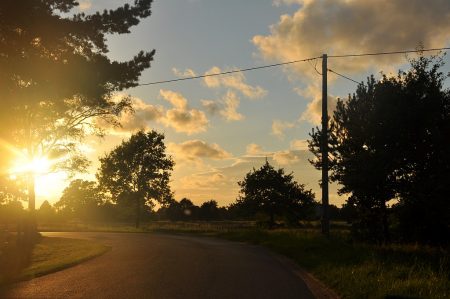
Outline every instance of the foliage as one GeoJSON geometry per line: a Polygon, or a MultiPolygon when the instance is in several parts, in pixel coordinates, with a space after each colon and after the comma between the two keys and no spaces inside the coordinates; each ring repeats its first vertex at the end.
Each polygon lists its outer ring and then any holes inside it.
{"type": "Polygon", "coordinates": [[[275,222],[275,216],[280,216],[284,217],[291,223],[296,223],[298,220],[307,216],[311,209],[314,201],[314,195],[311,190],[305,190],[305,186],[293,180],[293,174],[285,174],[282,168],[276,170],[267,161],[260,169],[251,171],[247,173],[243,181],[237,182],[241,188],[240,195],[237,201],[237,205],[242,209],[254,214],[260,211],[265,213],[270,217],[269,225],[273,226],[275,222]]]}
{"type": "MultiPolygon", "coordinates": [[[[399,205],[397,210],[403,240],[433,243],[448,242],[450,237],[450,201],[448,201],[450,172],[450,138],[450,94],[448,90],[443,90],[442,83],[446,77],[439,70],[442,65],[442,58],[437,57],[427,58],[421,56],[415,60],[411,60],[411,69],[407,72],[401,72],[395,77],[384,76],[378,81],[371,76],[366,83],[358,86],[356,93],[345,101],[339,101],[330,124],[330,134],[329,138],[331,179],[341,185],[340,194],[349,194],[348,204],[356,210],[357,219],[353,222],[356,235],[365,239],[377,241],[390,241],[388,203],[392,200],[399,200],[399,205]]],[[[321,130],[311,133],[310,148],[317,158],[312,163],[320,169],[321,130]]]]}
{"type": "MultiPolygon", "coordinates": [[[[114,10],[107,10],[90,15],[71,12],[78,6],[78,2],[71,0],[61,0],[17,1],[7,0],[0,2],[0,83],[0,97],[4,106],[9,108],[0,110],[0,137],[2,141],[0,167],[2,171],[11,166],[7,163],[13,155],[29,161],[35,158],[47,157],[55,160],[54,167],[66,170],[81,171],[86,169],[88,164],[77,149],[78,142],[89,133],[103,133],[92,119],[99,118],[117,125],[116,115],[131,107],[129,98],[114,99],[114,93],[137,85],[141,72],[149,67],[155,52],[140,52],[129,61],[119,62],[110,60],[107,56],[106,34],[129,34],[129,28],[138,24],[140,19],[150,16],[151,0],[136,0],[134,5],[127,4],[114,10]]],[[[34,185],[29,183],[30,211],[34,209],[34,185]]]]}
{"type": "Polygon", "coordinates": [[[112,195],[112,200],[117,203],[129,201],[134,203],[135,208],[136,226],[139,227],[140,215],[145,205],[152,207],[157,202],[164,205],[172,201],[172,195],[169,185],[170,172],[173,168],[174,164],[173,160],[165,154],[164,136],[154,131],[145,132],[140,131],[132,135],[130,139],[123,142],[109,153],[100,159],[101,165],[97,174],[97,178],[101,187],[112,195]]]}
{"type": "Polygon", "coordinates": [[[65,215],[65,217],[76,217],[85,220],[93,218],[98,207],[103,202],[101,194],[96,183],[92,181],[88,181],[77,179],[70,182],[69,186],[65,188],[59,201],[55,203],[55,207],[60,214],[65,215]]]}

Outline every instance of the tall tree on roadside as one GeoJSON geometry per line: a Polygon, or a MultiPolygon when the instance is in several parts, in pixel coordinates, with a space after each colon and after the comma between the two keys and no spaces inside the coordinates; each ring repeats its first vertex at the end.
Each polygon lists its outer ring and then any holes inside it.
{"type": "MultiPolygon", "coordinates": [[[[339,101],[330,124],[329,144],[331,179],[341,185],[340,193],[349,195],[348,204],[356,208],[357,218],[353,226],[357,235],[365,239],[381,242],[389,242],[389,217],[388,202],[394,199],[399,201],[400,226],[404,228],[401,237],[412,241],[431,242],[439,242],[450,238],[450,203],[447,199],[450,176],[450,138],[450,94],[448,90],[444,90],[442,84],[446,77],[439,70],[442,65],[442,59],[438,57],[426,58],[420,55],[418,59],[410,61],[412,68],[406,72],[401,72],[395,77],[383,76],[381,80],[369,78],[366,85],[359,85],[355,94],[344,101],[339,101]]],[[[317,158],[312,162],[318,169],[322,158],[320,154],[321,138],[321,130],[312,132],[309,147],[317,158]]]]}
{"type": "MultiPolygon", "coordinates": [[[[137,85],[139,77],[143,70],[149,68],[155,52],[140,52],[129,61],[120,62],[109,60],[105,34],[128,34],[130,27],[138,24],[139,20],[150,15],[151,0],[135,0],[134,5],[126,4],[119,8],[89,15],[71,12],[79,6],[75,0],[26,0],[20,1],[6,0],[0,2],[0,98],[3,107],[8,107],[0,111],[0,136],[2,140],[0,170],[6,173],[9,166],[7,162],[14,155],[22,156],[23,163],[43,158],[50,159],[57,159],[59,166],[70,169],[86,169],[86,162],[76,150],[77,142],[87,134],[92,132],[101,133],[91,118],[99,117],[116,124],[115,116],[131,105],[128,99],[113,99],[114,93],[137,85]]],[[[34,212],[34,173],[29,171],[29,210],[34,212]]]]}
{"type": "Polygon", "coordinates": [[[140,216],[144,206],[145,205],[152,207],[157,202],[161,204],[166,204],[172,201],[172,195],[169,185],[170,172],[173,168],[174,164],[173,159],[165,154],[164,136],[154,131],[145,132],[139,131],[131,136],[129,140],[123,142],[109,153],[100,159],[101,165],[97,174],[97,178],[101,187],[111,194],[113,201],[124,200],[131,200],[135,206],[135,223],[138,228],[140,224],[140,216]]]}
{"type": "Polygon", "coordinates": [[[293,174],[285,174],[282,168],[277,170],[267,161],[260,169],[254,169],[246,174],[243,181],[237,182],[241,188],[239,197],[237,203],[241,208],[250,211],[254,214],[259,211],[266,213],[269,217],[269,226],[275,225],[275,216],[282,216],[286,218],[291,222],[295,222],[302,218],[306,217],[311,208],[314,201],[314,195],[311,190],[305,190],[305,186],[293,180],[293,174]]]}

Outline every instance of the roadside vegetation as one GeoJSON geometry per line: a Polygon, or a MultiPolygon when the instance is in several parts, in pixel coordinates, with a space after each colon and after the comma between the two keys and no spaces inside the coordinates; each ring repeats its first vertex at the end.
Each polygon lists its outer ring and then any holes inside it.
{"type": "Polygon", "coordinates": [[[105,253],[110,248],[94,241],[64,238],[48,237],[39,237],[37,241],[29,243],[24,240],[18,240],[17,235],[1,233],[0,236],[2,242],[0,246],[0,285],[16,281],[29,279],[57,271],[74,265],[105,253]]]}

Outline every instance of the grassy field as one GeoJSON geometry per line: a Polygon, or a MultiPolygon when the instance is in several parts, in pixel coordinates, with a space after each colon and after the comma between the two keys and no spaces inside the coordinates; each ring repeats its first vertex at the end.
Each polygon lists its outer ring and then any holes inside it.
{"type": "Polygon", "coordinates": [[[17,243],[14,236],[10,235],[5,237],[0,248],[0,284],[21,280],[29,279],[63,269],[102,254],[107,251],[109,247],[87,240],[78,240],[74,239],[41,237],[37,243],[33,246],[17,243]]]}

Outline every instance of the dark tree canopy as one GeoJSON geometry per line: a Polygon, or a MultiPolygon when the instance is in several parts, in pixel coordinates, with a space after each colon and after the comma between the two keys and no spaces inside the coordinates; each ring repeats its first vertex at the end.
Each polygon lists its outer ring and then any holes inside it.
{"type": "Polygon", "coordinates": [[[151,0],[136,0],[132,7],[128,4],[116,9],[90,15],[79,13],[70,16],[71,10],[79,5],[74,0],[25,0],[19,1],[5,0],[0,2],[0,80],[1,84],[0,97],[3,101],[16,104],[26,104],[50,99],[56,101],[71,98],[75,95],[83,95],[83,100],[87,104],[99,105],[104,97],[112,92],[135,86],[142,71],[150,66],[154,52],[139,52],[132,60],[123,62],[112,61],[105,55],[108,51],[105,34],[120,34],[129,33],[130,27],[138,24],[140,19],[150,16],[151,0]]]}
{"type": "Polygon", "coordinates": [[[311,190],[305,190],[305,186],[293,180],[293,174],[285,174],[282,168],[277,170],[267,161],[261,168],[253,170],[247,173],[243,181],[237,182],[241,188],[239,197],[237,203],[241,208],[252,213],[261,212],[265,213],[269,216],[270,225],[274,225],[276,216],[281,216],[293,223],[306,216],[312,207],[314,200],[314,195],[311,190]]]}
{"type": "Polygon", "coordinates": [[[172,201],[172,195],[169,184],[170,172],[173,168],[174,164],[173,159],[165,154],[164,136],[154,131],[145,132],[139,131],[109,153],[100,159],[101,165],[97,174],[97,178],[101,187],[111,194],[113,201],[128,200],[134,202],[136,210],[136,226],[139,226],[140,221],[139,217],[144,205],[152,206],[157,202],[161,204],[165,204],[172,201]]]}
{"type": "MultiPolygon", "coordinates": [[[[397,200],[402,208],[396,216],[402,215],[399,223],[404,227],[402,234],[404,239],[428,242],[438,242],[450,237],[450,203],[448,199],[450,174],[450,92],[443,89],[443,82],[446,77],[439,70],[442,65],[442,59],[438,57],[426,58],[421,56],[417,59],[411,61],[411,69],[406,72],[401,72],[395,77],[383,76],[380,81],[370,77],[366,84],[359,85],[355,94],[344,101],[339,101],[330,124],[329,146],[330,150],[331,179],[341,185],[340,193],[350,195],[347,203],[356,207],[358,216],[354,226],[360,236],[369,239],[380,241],[389,241],[389,220],[388,201],[397,200]]],[[[317,158],[313,164],[320,169],[321,130],[311,133],[310,148],[317,158]]]]}

